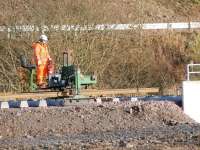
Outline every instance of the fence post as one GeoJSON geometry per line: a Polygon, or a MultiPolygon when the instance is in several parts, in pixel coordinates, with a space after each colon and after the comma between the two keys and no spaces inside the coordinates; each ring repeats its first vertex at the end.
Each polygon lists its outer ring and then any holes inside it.
{"type": "Polygon", "coordinates": [[[188,63],[187,68],[187,81],[191,80],[190,79],[190,73],[189,70],[190,72],[189,68],[190,70],[189,66],[190,67],[188,63]]]}

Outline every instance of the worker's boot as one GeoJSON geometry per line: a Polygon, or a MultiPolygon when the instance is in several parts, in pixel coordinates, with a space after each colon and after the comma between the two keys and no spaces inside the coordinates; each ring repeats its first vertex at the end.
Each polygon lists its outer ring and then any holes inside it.
{"type": "Polygon", "coordinates": [[[43,83],[39,85],[39,88],[42,89],[46,89],[47,87],[47,83],[43,83]]]}

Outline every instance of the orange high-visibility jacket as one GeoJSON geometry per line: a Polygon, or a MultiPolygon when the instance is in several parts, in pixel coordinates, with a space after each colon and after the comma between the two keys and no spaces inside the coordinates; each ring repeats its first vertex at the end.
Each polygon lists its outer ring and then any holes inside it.
{"type": "Polygon", "coordinates": [[[48,50],[48,49],[47,45],[39,42],[35,43],[33,43],[32,48],[33,46],[34,52],[34,58],[37,66],[38,65],[39,60],[42,65],[46,65],[48,62],[48,60],[51,60],[48,50]]]}

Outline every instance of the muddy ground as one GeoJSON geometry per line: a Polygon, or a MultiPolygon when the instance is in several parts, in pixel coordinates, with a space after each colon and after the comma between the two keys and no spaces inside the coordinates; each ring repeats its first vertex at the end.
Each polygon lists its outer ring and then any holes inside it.
{"type": "Polygon", "coordinates": [[[118,104],[111,103],[107,103],[100,105],[95,104],[74,106],[43,108],[14,109],[0,110],[0,149],[185,149],[198,149],[200,146],[200,125],[196,123],[182,112],[181,108],[170,102],[127,102],[118,104]]]}

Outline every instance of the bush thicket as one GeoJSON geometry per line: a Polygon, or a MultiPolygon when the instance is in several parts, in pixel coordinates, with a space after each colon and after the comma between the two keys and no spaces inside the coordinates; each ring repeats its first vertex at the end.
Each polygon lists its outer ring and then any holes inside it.
{"type": "MultiPolygon", "coordinates": [[[[200,37],[198,33],[189,31],[185,32],[165,31],[154,32],[152,31],[143,31],[138,29],[127,31],[89,31],[45,32],[49,37],[49,42],[50,52],[56,63],[58,69],[62,62],[62,52],[66,47],[74,50],[75,63],[80,66],[84,73],[91,72],[95,72],[98,77],[98,88],[109,88],[156,87],[165,88],[181,82],[184,78],[185,70],[185,66],[190,60],[199,61],[199,46],[200,37]]],[[[60,0],[56,1],[52,0],[44,1],[32,0],[28,1],[24,0],[9,0],[0,2],[1,9],[0,16],[1,25],[16,25],[31,24],[40,26],[46,24],[78,24],[82,25],[104,23],[138,23],[152,21],[178,21],[187,20],[189,14],[192,19],[196,15],[187,8],[194,8],[197,10],[199,6],[193,5],[188,1],[169,1],[166,5],[165,1],[155,0],[142,1],[120,0],[119,1],[105,0],[98,1],[94,0],[60,0]],[[178,10],[183,12],[176,15],[172,10],[178,10]],[[184,6],[184,9],[179,10],[179,5],[184,6]],[[175,6],[171,9],[167,8],[170,5],[175,6]]],[[[0,44],[0,85],[9,85],[9,90],[19,90],[24,89],[26,80],[22,81],[20,77],[24,73],[19,70],[20,63],[18,59],[20,55],[24,55],[31,59],[32,51],[31,46],[32,42],[36,41],[41,32],[34,32],[30,33],[11,33],[11,38],[7,38],[6,33],[1,33],[0,44]]]]}

